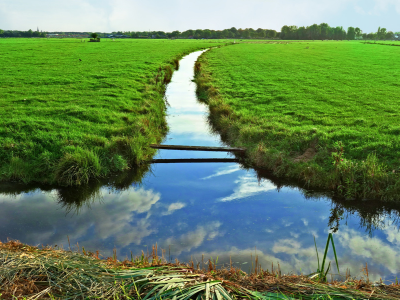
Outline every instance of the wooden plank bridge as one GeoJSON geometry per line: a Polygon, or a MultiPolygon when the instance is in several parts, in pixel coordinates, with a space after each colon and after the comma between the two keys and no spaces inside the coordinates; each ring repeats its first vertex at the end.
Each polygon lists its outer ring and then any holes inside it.
{"type": "Polygon", "coordinates": [[[151,144],[150,147],[155,149],[172,150],[176,150],[197,151],[203,151],[224,152],[243,152],[243,153],[247,150],[243,148],[217,147],[197,146],[193,146],[173,145],[169,145],[151,144]]]}
{"type": "MultiPolygon", "coordinates": [[[[198,151],[226,152],[245,153],[246,149],[242,148],[218,147],[196,146],[173,145],[169,145],[151,144],[150,147],[155,149],[170,150],[198,151]]],[[[240,161],[235,158],[186,158],[184,159],[154,159],[149,162],[154,163],[216,163],[214,162],[223,163],[236,163],[240,161]]]]}
{"type": "Polygon", "coordinates": [[[216,163],[214,162],[223,163],[236,163],[240,161],[238,159],[224,158],[190,158],[188,159],[155,159],[151,160],[151,163],[216,163]]]}

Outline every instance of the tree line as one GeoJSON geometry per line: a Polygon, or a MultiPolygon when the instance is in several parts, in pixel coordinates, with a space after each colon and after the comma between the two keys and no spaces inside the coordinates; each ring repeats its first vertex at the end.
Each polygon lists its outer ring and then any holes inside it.
{"type": "Polygon", "coordinates": [[[33,31],[30,29],[27,31],[8,30],[1,30],[0,28],[0,37],[46,37],[46,33],[37,31],[33,31]]]}
{"type": "Polygon", "coordinates": [[[245,39],[270,38],[278,38],[278,32],[274,30],[270,29],[264,29],[260,28],[256,29],[248,28],[244,29],[232,27],[233,28],[221,30],[200,29],[194,30],[190,29],[182,32],[178,31],[168,32],[161,31],[139,32],[117,32],[114,34],[124,34],[129,36],[133,38],[175,38],[214,39],[218,39],[241,38],[245,39]]]}
{"type": "MultiPolygon", "coordinates": [[[[400,32],[387,31],[387,29],[379,27],[376,33],[365,33],[358,27],[348,27],[347,31],[342,26],[331,27],[326,23],[322,23],[309,26],[296,27],[298,26],[283,26],[280,32],[270,29],[264,29],[260,28],[256,29],[249,28],[243,29],[233,27],[229,29],[219,30],[202,29],[192,30],[192,29],[181,32],[176,30],[171,32],[157,31],[121,31],[109,33],[98,33],[100,37],[106,37],[107,35],[120,36],[134,38],[157,38],[161,39],[170,38],[216,39],[229,39],[233,38],[240,39],[272,39],[295,40],[316,40],[320,39],[341,40],[345,39],[352,40],[358,39],[371,40],[392,40],[400,36],[400,32]]],[[[29,31],[0,30],[0,37],[46,37],[47,33],[43,32],[28,30],[29,31]]],[[[70,32],[67,34],[82,34],[84,33],[70,32]]]]}
{"type": "Polygon", "coordinates": [[[345,39],[352,40],[359,39],[370,40],[374,39],[383,40],[393,40],[399,36],[400,32],[387,31],[387,29],[379,27],[377,32],[369,33],[365,33],[358,27],[348,27],[347,31],[342,26],[330,27],[326,22],[305,27],[290,26],[284,25],[280,32],[270,29],[264,29],[260,28],[256,29],[248,28],[244,29],[232,27],[231,29],[217,30],[201,29],[193,30],[166,32],[162,31],[134,32],[112,32],[116,35],[124,35],[133,38],[168,38],[221,39],[227,38],[254,39],[273,39],[277,38],[285,40],[313,40],[320,39],[341,40],[345,39]]]}
{"type": "Polygon", "coordinates": [[[376,33],[363,33],[359,27],[348,27],[347,32],[343,27],[339,26],[335,27],[331,27],[326,23],[322,23],[318,25],[314,24],[306,27],[288,26],[287,25],[283,26],[279,35],[281,39],[288,40],[315,40],[320,39],[341,40],[346,39],[350,40],[361,39],[368,40],[366,39],[375,40],[392,40],[396,38],[400,33],[399,31],[395,33],[384,28],[379,27],[376,33]]]}

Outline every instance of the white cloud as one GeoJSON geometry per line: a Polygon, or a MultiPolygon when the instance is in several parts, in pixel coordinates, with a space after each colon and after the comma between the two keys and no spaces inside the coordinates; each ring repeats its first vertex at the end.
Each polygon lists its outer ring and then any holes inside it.
{"type": "Polygon", "coordinates": [[[282,220],[282,223],[284,227],[289,227],[294,223],[286,220],[282,220]]]}
{"type": "Polygon", "coordinates": [[[115,239],[115,247],[123,247],[133,243],[140,244],[142,239],[154,232],[148,219],[151,213],[152,206],[160,200],[160,194],[140,188],[110,195],[106,189],[101,189],[102,201],[93,203],[90,207],[82,206],[78,217],[71,217],[65,216],[65,211],[56,204],[53,193],[47,193],[21,194],[15,197],[0,196],[0,202],[1,208],[0,213],[1,225],[5,228],[15,228],[10,230],[8,238],[17,239],[29,244],[42,244],[59,245],[66,244],[68,235],[72,243],[84,237],[87,244],[102,246],[101,242],[107,239],[115,239]],[[34,227],[35,231],[20,231],[15,225],[15,210],[24,218],[24,226],[34,227]],[[147,217],[136,219],[135,214],[147,213],[147,217]],[[30,201],[35,201],[35,205],[32,209],[30,201]]]}
{"type": "Polygon", "coordinates": [[[301,243],[298,241],[294,239],[282,239],[275,242],[273,247],[272,250],[275,254],[276,253],[297,254],[303,257],[315,257],[316,253],[315,254],[315,249],[312,247],[307,248],[303,248],[301,243]]]}
{"type": "Polygon", "coordinates": [[[316,238],[320,237],[319,236],[317,231],[315,230],[308,230],[307,232],[309,233],[316,238]]]}
{"type": "MultiPolygon", "coordinates": [[[[374,264],[380,264],[386,267],[391,273],[396,274],[400,268],[400,248],[396,245],[390,245],[384,242],[380,239],[376,237],[370,238],[351,229],[345,229],[336,234],[336,235],[343,247],[349,248],[351,250],[352,260],[359,260],[363,258],[371,258],[374,264]]],[[[397,236],[395,237],[390,233],[388,233],[388,241],[392,240],[397,242],[397,236]]]]}
{"type": "MultiPolygon", "coordinates": [[[[53,0],[30,1],[26,0],[3,0],[0,4],[0,28],[24,30],[38,26],[44,30],[53,31],[105,31],[109,32],[118,30],[135,31],[161,30],[166,31],[206,28],[213,29],[221,29],[233,27],[240,28],[269,28],[279,31],[283,25],[295,25],[300,26],[331,21],[334,26],[343,25],[343,14],[350,20],[363,11],[376,11],[383,15],[388,14],[393,10],[400,14],[400,4],[398,0],[376,0],[372,1],[350,0],[283,0],[279,1],[269,0],[221,0],[217,1],[209,0],[172,0],[168,1],[156,0],[145,1],[133,0],[73,0],[67,1],[53,0]]],[[[371,20],[365,19],[359,24],[353,24],[361,28],[370,27],[369,31],[380,26],[379,20],[371,20]]]]}
{"type": "Polygon", "coordinates": [[[109,7],[107,1],[102,1],[96,2],[92,1],[72,0],[69,1],[55,0],[27,1],[23,0],[4,0],[0,5],[0,16],[5,16],[5,19],[0,19],[0,28],[4,29],[35,30],[38,25],[40,29],[47,30],[72,31],[77,31],[86,29],[88,30],[105,31],[109,26],[109,20],[108,15],[109,7]]]}
{"type": "Polygon", "coordinates": [[[233,165],[221,168],[215,173],[209,176],[202,178],[204,180],[216,177],[230,174],[238,171],[241,170],[240,165],[236,164],[234,165],[233,165]]]}
{"type": "Polygon", "coordinates": [[[299,236],[299,234],[294,232],[290,232],[290,235],[295,238],[298,238],[299,236]]]}
{"type": "Polygon", "coordinates": [[[205,263],[211,257],[215,259],[218,257],[218,263],[217,267],[225,266],[229,266],[231,259],[234,266],[240,267],[247,272],[251,265],[251,261],[253,258],[253,265],[257,254],[259,264],[264,270],[269,269],[270,272],[273,264],[275,272],[278,268],[278,263],[283,275],[295,270],[291,262],[285,261],[273,255],[259,250],[255,251],[255,249],[239,249],[233,246],[229,251],[221,250],[198,252],[193,254],[194,259],[201,261],[201,257],[204,256],[205,263]]]}
{"type": "Polygon", "coordinates": [[[388,226],[383,230],[384,232],[387,236],[387,240],[391,243],[396,244],[394,245],[400,246],[400,233],[399,229],[395,226],[388,226]]]}
{"type": "Polygon", "coordinates": [[[169,205],[167,211],[162,214],[165,215],[169,215],[173,213],[175,211],[183,208],[187,205],[185,203],[177,202],[175,203],[173,203],[169,205]]]}
{"type": "Polygon", "coordinates": [[[360,6],[359,5],[355,5],[354,7],[355,11],[359,14],[364,15],[366,14],[365,10],[360,6]]]}
{"type": "Polygon", "coordinates": [[[265,180],[259,183],[256,177],[252,174],[248,174],[238,177],[240,178],[234,182],[239,185],[234,189],[234,193],[229,196],[220,199],[218,200],[223,202],[230,201],[244,198],[252,196],[260,193],[264,193],[272,190],[276,190],[276,186],[272,182],[265,180]]]}
{"type": "Polygon", "coordinates": [[[375,11],[384,12],[393,8],[395,9],[397,13],[400,13],[400,0],[373,0],[375,1],[375,5],[374,9],[375,11]]]}
{"type": "Polygon", "coordinates": [[[219,222],[213,222],[203,226],[198,226],[195,231],[187,232],[189,233],[184,234],[177,238],[173,237],[167,239],[163,242],[165,249],[171,245],[171,251],[176,255],[178,255],[185,251],[191,251],[191,249],[199,247],[206,239],[211,240],[218,236],[223,234],[218,230],[222,224],[219,222]]]}

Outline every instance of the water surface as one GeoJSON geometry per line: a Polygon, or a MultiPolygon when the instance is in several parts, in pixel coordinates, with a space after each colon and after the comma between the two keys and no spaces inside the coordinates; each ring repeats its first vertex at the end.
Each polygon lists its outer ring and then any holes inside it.
{"type": "MultiPolygon", "coordinates": [[[[200,261],[203,254],[206,259],[218,257],[219,266],[228,262],[231,256],[235,265],[248,272],[256,251],[263,269],[271,269],[271,265],[279,263],[283,272],[308,273],[316,271],[317,265],[313,236],[315,236],[321,253],[324,247],[328,233],[333,231],[342,274],[348,267],[353,275],[362,276],[362,269],[367,262],[371,280],[391,280],[400,275],[400,234],[398,230],[399,205],[331,199],[315,192],[285,184],[272,178],[260,170],[249,170],[236,163],[208,163],[184,164],[155,164],[137,171],[125,173],[104,181],[77,188],[64,188],[47,186],[0,184],[0,240],[15,239],[34,245],[58,245],[68,249],[68,236],[72,244],[78,244],[89,250],[99,250],[104,256],[111,255],[113,248],[117,249],[119,258],[139,253],[156,243],[164,249],[170,249],[172,258],[187,261],[191,258],[200,261]]],[[[193,80],[193,65],[201,51],[187,56],[180,62],[180,70],[175,72],[166,92],[170,132],[165,139],[164,144],[215,146],[224,146],[218,135],[212,134],[207,122],[208,108],[196,100],[193,80]]],[[[155,158],[232,158],[228,153],[223,153],[161,150],[155,158]]],[[[329,259],[333,259],[333,253],[328,253],[329,259]]]]}

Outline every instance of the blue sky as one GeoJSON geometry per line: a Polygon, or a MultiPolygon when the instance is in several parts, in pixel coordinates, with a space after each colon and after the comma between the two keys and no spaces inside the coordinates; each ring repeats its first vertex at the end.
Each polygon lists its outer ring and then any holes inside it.
{"type": "Polygon", "coordinates": [[[232,27],[243,28],[260,28],[280,30],[283,25],[295,25],[300,26],[326,22],[332,26],[358,26],[365,32],[376,31],[379,26],[395,31],[400,31],[400,0],[200,0],[79,0],[41,0],[37,1],[27,0],[0,0],[0,29],[26,30],[39,28],[45,31],[96,31],[107,32],[120,30],[125,31],[136,31],[159,30],[167,31],[193,29],[223,29],[232,27]]]}

